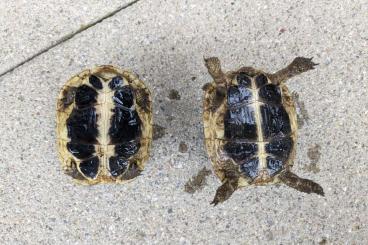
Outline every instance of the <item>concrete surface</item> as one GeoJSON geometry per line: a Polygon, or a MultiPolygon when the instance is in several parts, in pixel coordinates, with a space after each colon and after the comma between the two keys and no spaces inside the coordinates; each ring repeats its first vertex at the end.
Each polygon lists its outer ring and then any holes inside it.
{"type": "MultiPolygon", "coordinates": [[[[0,111],[1,124],[0,131],[0,239],[3,244],[272,244],[368,244],[368,199],[367,195],[368,173],[368,115],[367,78],[368,56],[368,5],[365,0],[347,1],[280,1],[274,0],[228,1],[224,2],[205,0],[167,1],[161,0],[142,0],[8,73],[0,78],[0,95],[2,99],[0,111]],[[210,80],[202,61],[203,56],[216,55],[220,57],[226,70],[248,65],[275,71],[285,66],[296,56],[312,56],[320,65],[314,70],[289,81],[290,89],[298,93],[303,108],[308,117],[300,131],[294,170],[300,175],[315,180],[324,187],[326,197],[300,193],[284,186],[254,187],[237,191],[226,203],[213,208],[209,204],[220,182],[212,175],[208,177],[206,187],[191,195],[184,191],[185,183],[204,166],[211,168],[204,148],[201,118],[201,86],[210,80]],[[153,143],[152,156],[142,177],[127,185],[101,185],[88,187],[74,185],[70,178],[61,172],[55,146],[55,101],[60,88],[69,77],[84,68],[107,63],[128,67],[141,75],[153,92],[156,123],[166,128],[166,135],[153,143]],[[167,97],[173,87],[179,91],[181,100],[170,101],[167,97]],[[189,145],[188,153],[180,153],[178,149],[180,140],[189,145]],[[316,149],[321,153],[319,159],[314,158],[316,149]]],[[[8,56],[20,60],[25,57],[13,50],[8,56]]],[[[8,38],[8,46],[17,45],[17,41],[8,38]]],[[[32,32],[33,29],[24,28],[19,32],[32,32]]],[[[45,24],[56,22],[48,17],[45,24]]],[[[52,41],[44,34],[41,39],[52,41]]],[[[16,26],[18,19],[9,23],[16,26]]],[[[34,10],[35,19],[39,12],[34,10]]]]}
{"type": "Polygon", "coordinates": [[[123,7],[135,0],[81,0],[77,1],[69,0],[45,0],[39,1],[17,0],[15,1],[0,1],[0,58],[0,74],[13,67],[42,50],[46,49],[52,45],[57,43],[62,39],[80,30],[85,26],[98,20],[117,9],[123,7]]]}

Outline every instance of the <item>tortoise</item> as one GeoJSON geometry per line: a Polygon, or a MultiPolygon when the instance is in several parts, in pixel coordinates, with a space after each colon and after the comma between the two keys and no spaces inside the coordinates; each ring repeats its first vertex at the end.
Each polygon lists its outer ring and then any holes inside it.
{"type": "Polygon", "coordinates": [[[108,65],[104,65],[83,71],[69,79],[61,90],[57,102],[57,145],[63,171],[77,182],[81,184],[116,183],[123,183],[131,180],[141,174],[148,159],[152,138],[152,104],[150,92],[143,82],[132,72],[108,65]]]}
{"type": "Polygon", "coordinates": [[[310,180],[301,178],[291,172],[296,151],[297,125],[296,111],[293,99],[285,84],[285,80],[314,68],[317,64],[313,63],[311,58],[297,57],[285,68],[272,74],[250,67],[243,67],[237,70],[223,73],[218,57],[205,58],[205,64],[214,81],[204,85],[203,116],[205,141],[207,152],[212,163],[215,173],[222,183],[217,190],[212,204],[216,205],[228,199],[237,188],[253,185],[262,185],[283,183],[299,191],[324,195],[323,188],[318,184],[310,180]]]}

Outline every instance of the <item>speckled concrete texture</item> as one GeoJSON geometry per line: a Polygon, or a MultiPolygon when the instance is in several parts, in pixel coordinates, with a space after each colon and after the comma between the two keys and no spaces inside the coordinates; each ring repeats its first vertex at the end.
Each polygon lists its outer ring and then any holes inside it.
{"type": "MultiPolygon", "coordinates": [[[[0,111],[0,239],[2,244],[276,244],[368,244],[368,152],[368,82],[368,5],[365,0],[347,1],[271,1],[261,0],[239,1],[188,0],[184,1],[142,0],[1,77],[0,96],[2,100],[0,111]],[[290,90],[298,93],[304,126],[300,129],[294,171],[301,176],[315,180],[325,188],[325,197],[301,193],[284,186],[253,187],[239,190],[226,202],[215,207],[209,205],[219,184],[214,175],[207,176],[207,185],[193,194],[184,191],[185,182],[205,166],[212,169],[204,148],[201,114],[202,85],[211,80],[203,64],[203,56],[218,55],[227,71],[245,65],[254,66],[272,72],[284,67],[296,56],[314,57],[315,62],[320,64],[316,69],[288,81],[290,90]],[[166,128],[164,136],[153,142],[152,155],[143,176],[126,185],[77,186],[61,171],[56,151],[55,120],[55,102],[59,90],[68,78],[81,70],[99,64],[113,64],[135,70],[151,89],[154,97],[154,119],[156,124],[166,128]],[[169,100],[170,89],[179,90],[180,100],[169,100]],[[188,146],[188,152],[179,152],[179,145],[183,140],[188,146]]],[[[13,52],[7,56],[22,60],[24,56],[13,52]]],[[[17,45],[8,38],[8,46],[17,45]]],[[[33,28],[23,30],[32,34],[33,28]]]]}
{"type": "Polygon", "coordinates": [[[15,1],[0,1],[0,62],[0,74],[11,68],[31,56],[55,43],[69,35],[76,32],[92,22],[96,21],[118,8],[133,2],[133,0],[81,0],[77,1],[69,0],[45,0],[39,1],[17,0],[15,1]]]}

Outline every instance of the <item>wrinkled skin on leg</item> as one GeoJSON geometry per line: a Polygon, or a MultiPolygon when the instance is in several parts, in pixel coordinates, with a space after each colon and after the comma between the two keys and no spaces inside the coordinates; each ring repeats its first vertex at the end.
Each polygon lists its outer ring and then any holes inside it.
{"type": "Polygon", "coordinates": [[[290,78],[300,74],[307,71],[314,69],[314,66],[319,65],[313,62],[312,63],[312,58],[297,57],[285,68],[273,74],[268,75],[273,83],[277,85],[284,81],[285,81],[290,78]]]}
{"type": "Polygon", "coordinates": [[[127,180],[134,179],[136,177],[140,176],[142,171],[141,171],[135,163],[131,163],[129,169],[123,174],[122,175],[122,179],[127,180]]]}
{"type": "Polygon", "coordinates": [[[215,84],[215,88],[212,87],[211,84],[206,84],[203,88],[203,90],[212,89],[216,89],[215,95],[212,101],[211,106],[211,110],[212,112],[216,111],[226,98],[226,77],[222,70],[221,69],[221,65],[219,59],[216,57],[213,57],[205,59],[205,64],[208,70],[208,71],[214,80],[215,84]]]}
{"type": "Polygon", "coordinates": [[[284,171],[284,172],[280,174],[279,178],[281,182],[299,191],[304,192],[309,194],[311,193],[315,193],[319,195],[324,196],[324,192],[322,187],[318,184],[312,181],[313,180],[305,179],[301,178],[295,174],[289,171],[284,171]]]}
{"type": "Polygon", "coordinates": [[[211,203],[215,206],[219,203],[221,203],[227,200],[234,192],[238,188],[239,172],[235,169],[233,170],[226,170],[225,173],[225,178],[222,185],[217,189],[214,199],[211,203]]]}

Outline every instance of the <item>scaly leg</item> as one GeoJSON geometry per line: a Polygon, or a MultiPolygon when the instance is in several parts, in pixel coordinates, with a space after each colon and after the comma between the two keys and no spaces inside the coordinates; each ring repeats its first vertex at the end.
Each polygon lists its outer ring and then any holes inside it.
{"type": "Polygon", "coordinates": [[[140,170],[135,162],[131,163],[127,171],[122,174],[121,178],[125,180],[129,180],[141,175],[141,173],[142,171],[140,170]]]}
{"type": "MultiPolygon", "coordinates": [[[[208,70],[209,74],[213,77],[215,84],[215,91],[211,93],[213,93],[213,98],[211,98],[211,102],[210,107],[212,112],[215,112],[223,102],[225,100],[226,96],[226,77],[222,70],[221,69],[221,65],[219,59],[216,57],[212,57],[210,58],[205,58],[205,64],[208,70]]],[[[206,84],[203,88],[203,90],[208,90],[213,88],[212,84],[206,84]]]]}
{"type": "Polygon", "coordinates": [[[315,193],[319,195],[324,196],[324,192],[322,187],[318,184],[308,179],[305,179],[301,178],[295,174],[288,171],[284,171],[286,172],[281,173],[279,177],[282,183],[283,183],[299,191],[307,193],[315,193]]]}
{"type": "Polygon", "coordinates": [[[285,68],[273,74],[270,74],[269,76],[272,82],[273,83],[277,85],[286,80],[292,77],[307,71],[310,70],[314,69],[314,66],[319,65],[313,62],[312,63],[312,58],[296,57],[298,58],[295,58],[291,64],[290,64],[285,68]]]}
{"type": "Polygon", "coordinates": [[[217,189],[214,199],[211,203],[215,206],[219,203],[221,203],[227,200],[233,193],[238,187],[239,174],[235,171],[227,171],[225,174],[225,180],[224,180],[222,185],[217,189]]]}

